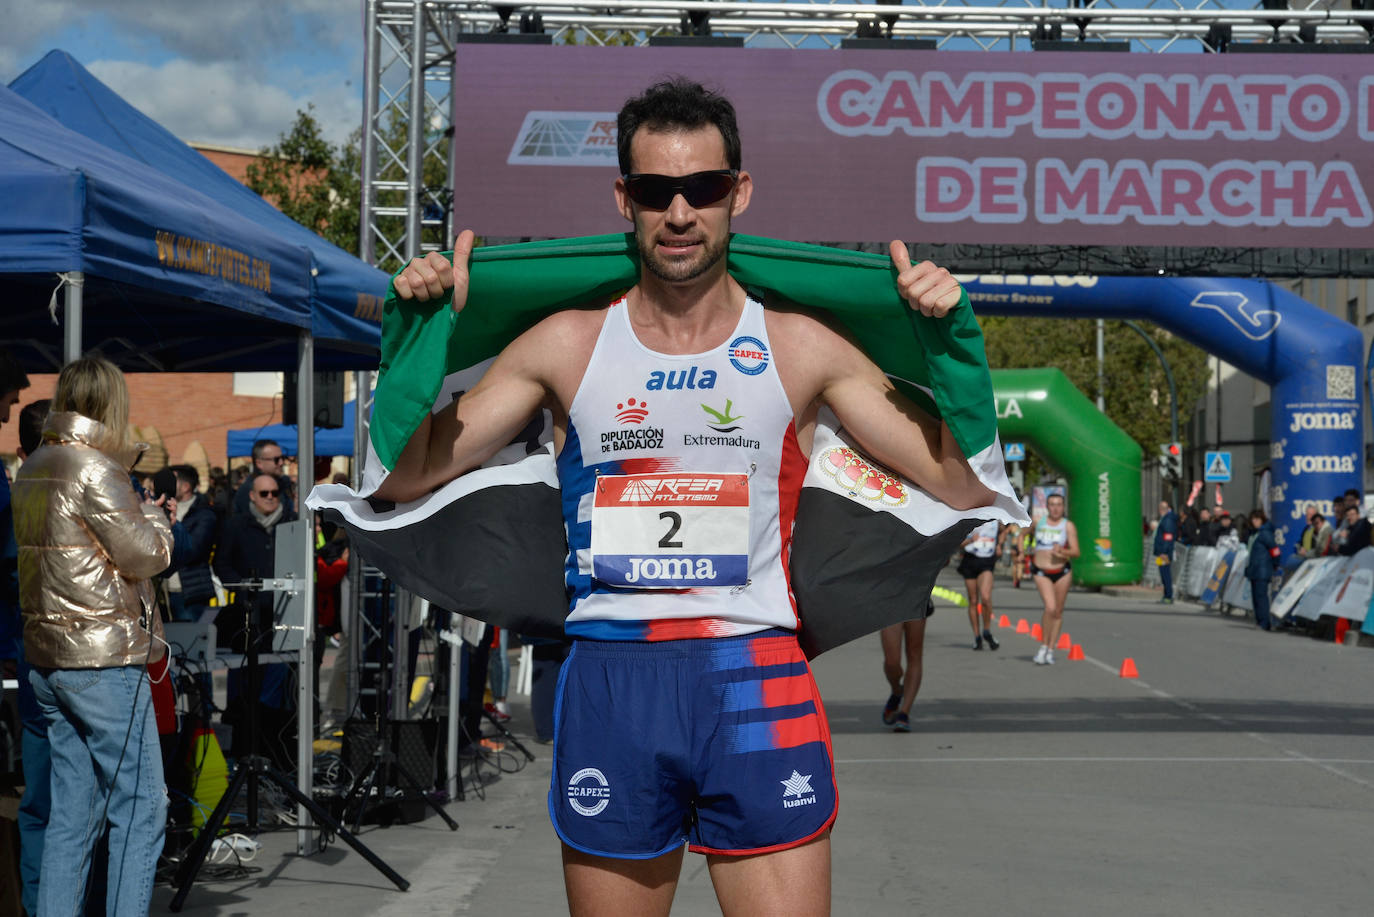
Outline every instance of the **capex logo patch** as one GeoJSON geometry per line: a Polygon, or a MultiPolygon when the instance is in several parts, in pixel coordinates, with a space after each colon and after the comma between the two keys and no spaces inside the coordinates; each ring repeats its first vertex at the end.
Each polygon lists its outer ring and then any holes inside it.
{"type": "Polygon", "coordinates": [[[908,493],[904,484],[880,467],[866,461],[859,453],[848,447],[839,446],[826,449],[817,459],[818,468],[850,495],[891,507],[900,507],[908,502],[908,493]]]}
{"type": "Polygon", "coordinates": [[[570,805],[578,814],[589,817],[598,816],[609,804],[611,795],[608,781],[602,772],[594,767],[586,767],[575,773],[569,781],[567,788],[567,797],[570,805]]]}
{"type": "Polygon", "coordinates": [[[664,437],[664,429],[645,425],[649,417],[649,407],[646,401],[630,397],[616,404],[614,416],[619,428],[604,431],[601,435],[601,450],[602,454],[635,449],[662,449],[664,437]]]}
{"type": "Polygon", "coordinates": [[[750,376],[758,375],[765,371],[769,362],[768,350],[761,340],[752,336],[742,335],[731,341],[728,347],[728,353],[731,364],[739,371],[750,376]]]}

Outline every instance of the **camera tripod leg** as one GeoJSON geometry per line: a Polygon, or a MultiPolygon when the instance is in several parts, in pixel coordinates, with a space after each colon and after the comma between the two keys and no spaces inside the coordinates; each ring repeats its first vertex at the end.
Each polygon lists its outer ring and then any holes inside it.
{"type": "Polygon", "coordinates": [[[535,755],[511,733],[507,727],[493,716],[489,711],[483,710],[483,716],[495,727],[505,740],[509,742],[517,748],[525,757],[527,761],[532,762],[535,760],[535,755]]]}
{"type": "Polygon", "coordinates": [[[393,759],[391,763],[403,779],[407,781],[411,787],[448,826],[451,831],[459,830],[459,824],[421,788],[419,784],[398,760],[393,759]]]}
{"type": "Polygon", "coordinates": [[[230,809],[245,781],[250,776],[250,767],[240,765],[208,821],[203,826],[192,847],[176,871],[172,884],[177,890],[169,905],[169,909],[175,913],[180,912],[191,887],[226,819],[230,809]]]}
{"type": "Polygon", "coordinates": [[[359,802],[356,817],[353,822],[353,831],[358,832],[361,828],[362,822],[370,797],[379,775],[381,764],[380,751],[374,751],[373,762],[366,772],[358,775],[341,809],[341,815],[346,818],[350,806],[356,798],[359,802]]]}
{"type": "Polygon", "coordinates": [[[301,791],[290,779],[280,772],[270,767],[262,775],[269,778],[287,795],[310,812],[318,824],[329,829],[363,857],[402,891],[408,890],[409,882],[402,877],[312,799],[301,791]]]}

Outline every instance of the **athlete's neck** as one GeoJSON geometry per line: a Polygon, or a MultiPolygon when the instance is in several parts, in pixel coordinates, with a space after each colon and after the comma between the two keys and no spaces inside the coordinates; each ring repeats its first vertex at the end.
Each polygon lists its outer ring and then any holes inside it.
{"type": "Polygon", "coordinates": [[[626,296],[631,325],[635,333],[646,346],[664,353],[699,353],[723,344],[738,322],[746,300],[745,290],[726,273],[723,264],[702,277],[679,283],[667,282],[646,271],[626,296]]]}

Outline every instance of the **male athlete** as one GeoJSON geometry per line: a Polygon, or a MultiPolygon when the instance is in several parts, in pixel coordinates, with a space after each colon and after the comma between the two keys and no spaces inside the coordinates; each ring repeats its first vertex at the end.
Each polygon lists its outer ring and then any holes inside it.
{"type": "MultiPolygon", "coordinates": [[[[575,640],[560,686],[550,813],[560,839],[572,914],[667,914],[680,872],[684,844],[705,855],[724,914],[829,914],[830,829],[837,808],[828,730],[820,698],[794,634],[799,626],[786,569],[790,535],[819,406],[827,404],[865,451],[957,509],[989,505],[994,495],[979,482],[948,429],[904,398],[850,338],[810,312],[754,301],[725,270],[731,220],[749,207],[753,181],[743,169],[734,109],[726,99],[684,79],[654,85],[619,112],[617,208],[634,227],[643,269],[638,283],[610,306],[559,311],[508,344],[476,386],[421,424],[376,496],[411,501],[478,466],[503,446],[542,408],[550,409],[569,547],[567,633],[575,640]]],[[[399,297],[428,300],[452,290],[455,310],[466,305],[473,234],[465,231],[456,239],[453,263],[436,253],[412,261],[394,281],[399,297]]],[[[912,308],[939,318],[959,303],[961,290],[949,273],[928,262],[913,266],[902,242],[891,243],[899,291],[912,308]]]]}

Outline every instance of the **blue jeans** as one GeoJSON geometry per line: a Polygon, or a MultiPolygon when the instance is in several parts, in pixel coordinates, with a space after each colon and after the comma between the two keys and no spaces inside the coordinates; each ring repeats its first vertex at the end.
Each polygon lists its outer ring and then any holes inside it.
{"type": "Polygon", "coordinates": [[[163,847],[167,801],[158,734],[145,670],[140,665],[97,669],[32,669],[29,678],[47,725],[51,762],[51,807],[44,843],[37,912],[45,917],[80,917],[94,847],[109,819],[109,851],[106,917],[144,917],[148,912],[158,856],[163,847]]]}
{"type": "Polygon", "coordinates": [[[46,723],[38,706],[29,677],[30,668],[22,658],[18,660],[18,707],[22,722],[22,760],[25,789],[20,803],[17,822],[20,835],[20,872],[23,906],[30,915],[36,914],[43,841],[50,810],[50,761],[46,723]]]}
{"type": "Polygon", "coordinates": [[[503,627],[499,629],[498,648],[491,654],[489,675],[491,692],[495,700],[503,699],[507,696],[510,671],[508,652],[508,630],[503,627]]]}

